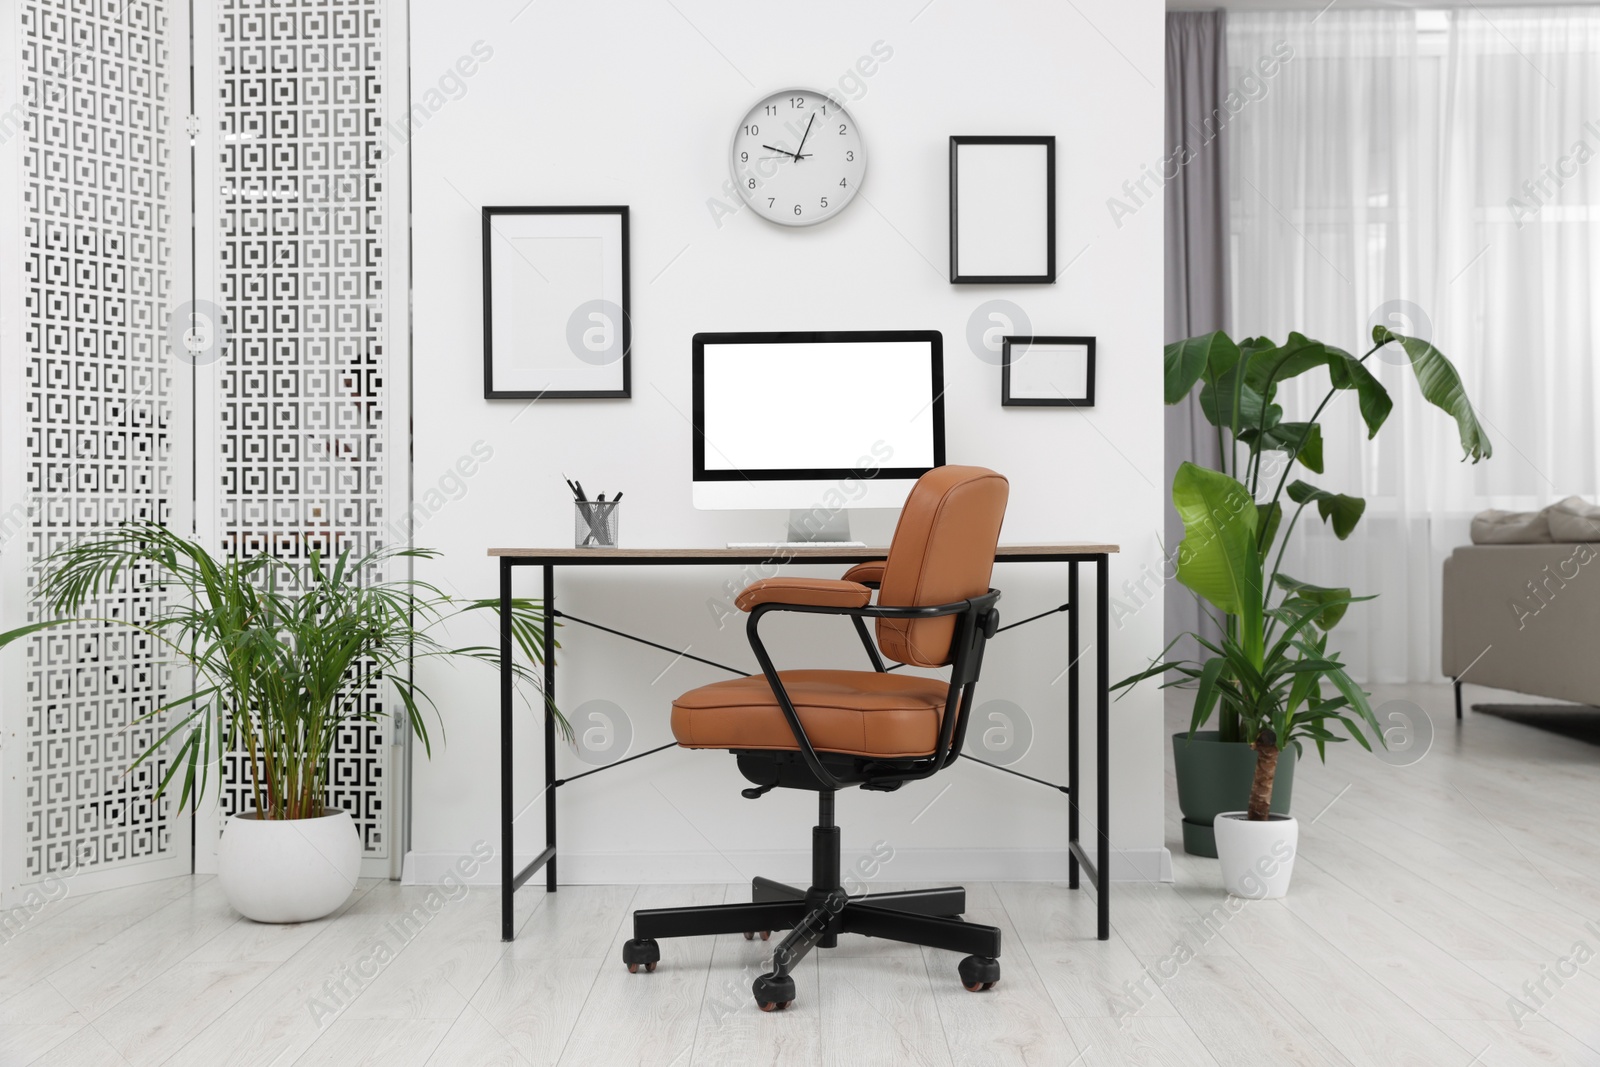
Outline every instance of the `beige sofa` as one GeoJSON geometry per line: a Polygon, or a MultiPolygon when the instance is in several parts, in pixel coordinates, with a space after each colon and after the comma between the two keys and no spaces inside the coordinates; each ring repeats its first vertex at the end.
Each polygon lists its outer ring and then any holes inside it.
{"type": "Polygon", "coordinates": [[[1470,683],[1554,699],[1600,706],[1600,543],[1547,543],[1478,544],[1457,548],[1445,562],[1443,571],[1442,670],[1455,681],[1456,717],[1462,718],[1461,685],[1470,683]]]}

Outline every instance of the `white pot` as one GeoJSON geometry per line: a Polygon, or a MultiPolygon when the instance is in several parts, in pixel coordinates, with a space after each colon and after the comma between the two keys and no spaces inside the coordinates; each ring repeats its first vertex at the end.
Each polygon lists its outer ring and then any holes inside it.
{"type": "Polygon", "coordinates": [[[231,907],[246,917],[264,923],[297,923],[321,918],[337,910],[349,897],[359,877],[361,842],[350,815],[343,810],[316,818],[293,820],[261,820],[253,813],[231,817],[222,836],[219,855],[219,882],[231,907]]]}
{"type": "Polygon", "coordinates": [[[1216,814],[1213,824],[1218,856],[1221,864],[1224,886],[1231,895],[1252,899],[1271,899],[1285,896],[1289,888],[1298,842],[1298,821],[1291,816],[1272,814],[1268,821],[1249,821],[1245,811],[1216,814]]]}

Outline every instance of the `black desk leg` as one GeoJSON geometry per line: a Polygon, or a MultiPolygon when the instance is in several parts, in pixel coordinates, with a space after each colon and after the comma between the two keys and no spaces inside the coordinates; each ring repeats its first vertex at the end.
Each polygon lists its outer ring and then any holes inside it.
{"type": "Polygon", "coordinates": [[[1108,893],[1110,878],[1109,803],[1109,557],[1101,554],[1096,561],[1097,576],[1096,637],[1097,664],[1096,668],[1097,818],[1098,845],[1097,876],[1098,939],[1107,941],[1110,936],[1109,900],[1108,893]]]}
{"type": "Polygon", "coordinates": [[[557,891],[557,877],[555,848],[557,837],[557,798],[555,748],[555,648],[554,567],[546,563],[543,567],[543,590],[544,714],[544,745],[546,848],[551,852],[546,867],[546,886],[548,893],[557,891]]]}
{"type": "Polygon", "coordinates": [[[502,941],[511,941],[514,937],[514,881],[515,877],[513,843],[513,715],[514,681],[512,651],[512,567],[509,559],[502,557],[500,562],[499,589],[500,593],[499,616],[501,732],[500,749],[501,799],[502,941]]]}
{"type": "Polygon", "coordinates": [[[1080,865],[1073,847],[1079,840],[1080,775],[1079,770],[1079,658],[1080,654],[1078,561],[1069,562],[1068,603],[1068,731],[1069,765],[1069,888],[1078,889],[1080,881],[1080,865]]]}

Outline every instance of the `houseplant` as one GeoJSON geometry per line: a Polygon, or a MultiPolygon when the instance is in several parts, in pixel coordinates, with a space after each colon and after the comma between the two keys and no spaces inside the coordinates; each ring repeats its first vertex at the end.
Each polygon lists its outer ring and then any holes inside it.
{"type": "Polygon", "coordinates": [[[1392,399],[1365,363],[1384,345],[1399,345],[1425,399],[1455,418],[1465,456],[1477,463],[1493,450],[1452,365],[1431,343],[1375,327],[1371,347],[1361,358],[1293,332],[1282,346],[1262,337],[1236,343],[1221,331],[1169,345],[1165,353],[1165,400],[1172,405],[1199,389],[1199,406],[1218,434],[1220,471],[1185,462],[1174,477],[1173,498],[1186,529],[1177,553],[1177,578],[1221,617],[1219,642],[1194,634],[1204,658],[1161,662],[1117,684],[1123,689],[1153,675],[1175,672],[1167,685],[1191,686],[1197,690],[1190,730],[1174,737],[1181,798],[1216,805],[1185,804],[1185,848],[1194,853],[1216,855],[1211,829],[1226,809],[1245,808],[1250,822],[1267,823],[1274,810],[1286,817],[1288,798],[1274,795],[1281,760],[1293,760],[1308,738],[1325,758],[1325,744],[1346,739],[1331,730],[1335,725],[1369,749],[1363,728],[1383,739],[1365,695],[1327,646],[1328,635],[1358,598],[1348,589],[1316,586],[1282,572],[1283,550],[1307,507],[1313,505],[1341,541],[1351,534],[1365,511],[1365,500],[1289,479],[1294,463],[1321,474],[1323,436],[1318,419],[1336,395],[1353,392],[1370,439],[1378,433],[1392,409],[1392,399]],[[1275,395],[1283,382],[1319,367],[1327,370],[1330,387],[1307,421],[1285,421],[1275,395]],[[1196,743],[1213,714],[1218,719],[1215,734],[1196,743]],[[1286,498],[1296,508],[1285,524],[1286,498]]]}
{"type": "MultiPolygon", "coordinates": [[[[164,716],[156,739],[132,764],[167,762],[156,796],[181,779],[180,806],[205,793],[211,768],[225,752],[243,752],[255,810],[231,818],[220,843],[219,880],[236,911],[259,921],[301,922],[329,914],[347,899],[359,869],[360,841],[348,813],[326,809],[329,766],[342,726],[391,714],[387,707],[361,700],[361,682],[387,682],[411,729],[431,756],[428,716],[438,717],[434,701],[410,674],[414,662],[431,659],[498,661],[498,650],[487,646],[451,646],[431,636],[433,629],[459,613],[498,609],[498,600],[459,600],[412,576],[380,577],[386,571],[409,571],[411,561],[436,557],[432,550],[384,548],[356,558],[347,550],[330,561],[314,550],[304,563],[289,562],[265,553],[244,557],[213,557],[203,546],[154,523],[131,523],[69,545],[40,561],[36,598],[48,619],[0,635],[0,646],[45,628],[80,619],[96,597],[123,584],[169,591],[148,617],[97,619],[147,634],[169,653],[170,661],[192,669],[192,684],[138,721],[164,716]]],[[[545,652],[537,602],[514,601],[513,634],[527,661],[541,663],[545,652]]],[[[532,678],[530,667],[516,663],[518,676],[532,678]]]]}

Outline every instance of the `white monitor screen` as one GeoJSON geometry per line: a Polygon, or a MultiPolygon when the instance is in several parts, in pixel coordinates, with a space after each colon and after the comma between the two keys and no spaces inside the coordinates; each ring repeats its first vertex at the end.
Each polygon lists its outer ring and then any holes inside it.
{"type": "Polygon", "coordinates": [[[812,477],[869,468],[913,476],[943,463],[941,342],[937,332],[774,334],[702,334],[695,337],[696,479],[717,480],[767,476],[812,477]]]}

